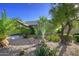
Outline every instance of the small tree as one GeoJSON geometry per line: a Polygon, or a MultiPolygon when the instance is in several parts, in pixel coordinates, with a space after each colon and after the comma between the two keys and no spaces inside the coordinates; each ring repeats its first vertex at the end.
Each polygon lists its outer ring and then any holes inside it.
{"type": "Polygon", "coordinates": [[[40,20],[38,22],[38,32],[39,30],[41,32],[41,36],[43,40],[43,42],[46,42],[45,36],[47,29],[47,22],[48,24],[47,18],[43,16],[44,17],[40,17],[40,20]]]}
{"type": "Polygon", "coordinates": [[[70,34],[72,29],[73,29],[73,25],[75,21],[77,25],[78,22],[76,22],[79,18],[78,14],[79,10],[79,9],[78,5],[74,4],[57,4],[54,6],[53,4],[51,10],[50,11],[51,17],[52,15],[52,20],[55,27],[56,25],[57,29],[59,26],[60,30],[60,34],[61,42],[63,43],[67,42],[64,40],[67,38],[64,38],[64,32],[65,34],[66,32],[66,37],[69,37],[70,34]],[[67,31],[65,32],[65,28],[67,31]]]}

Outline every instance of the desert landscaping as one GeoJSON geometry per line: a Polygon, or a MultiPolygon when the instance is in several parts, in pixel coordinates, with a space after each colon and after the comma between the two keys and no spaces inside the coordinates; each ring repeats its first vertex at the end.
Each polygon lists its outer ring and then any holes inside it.
{"type": "Polygon", "coordinates": [[[49,20],[47,17],[43,16],[39,17],[38,20],[34,21],[24,21],[19,18],[15,17],[16,18],[9,18],[7,15],[6,9],[4,9],[1,11],[0,24],[0,56],[79,56],[79,14],[78,16],[79,12],[79,4],[67,3],[59,3],[53,4],[54,3],[50,4],[50,8],[48,13],[52,16],[51,17],[49,20]]]}

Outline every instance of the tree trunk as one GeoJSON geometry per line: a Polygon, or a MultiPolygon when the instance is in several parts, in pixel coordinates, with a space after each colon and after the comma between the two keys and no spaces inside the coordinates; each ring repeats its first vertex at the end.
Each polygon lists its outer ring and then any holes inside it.
{"type": "Polygon", "coordinates": [[[72,28],[70,24],[68,26],[67,37],[68,37],[70,33],[72,28]]]}
{"type": "Polygon", "coordinates": [[[42,38],[43,41],[46,45],[46,41],[45,36],[43,33],[42,38]]]}
{"type": "Polygon", "coordinates": [[[65,27],[62,25],[60,37],[61,38],[61,42],[59,43],[66,44],[66,42],[64,36],[64,31],[65,27]]]}
{"type": "Polygon", "coordinates": [[[45,38],[45,30],[41,31],[42,33],[42,42],[46,44],[47,42],[45,38]]]}
{"type": "Polygon", "coordinates": [[[3,39],[0,43],[0,47],[5,48],[6,48],[10,45],[9,44],[8,38],[3,39]]]}
{"type": "Polygon", "coordinates": [[[69,36],[72,29],[72,27],[70,23],[68,25],[68,30],[66,36],[66,40],[71,41],[71,37],[69,36]]]}

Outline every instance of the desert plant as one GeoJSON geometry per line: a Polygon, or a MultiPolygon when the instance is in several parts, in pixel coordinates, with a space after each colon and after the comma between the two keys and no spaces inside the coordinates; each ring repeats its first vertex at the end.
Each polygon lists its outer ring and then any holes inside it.
{"type": "Polygon", "coordinates": [[[41,16],[38,22],[38,30],[40,31],[42,40],[43,41],[46,43],[45,35],[47,31],[48,26],[47,28],[48,21],[46,17],[42,16],[42,18],[41,16]]]}
{"type": "Polygon", "coordinates": [[[60,37],[57,35],[49,35],[48,37],[47,35],[47,40],[55,42],[59,42],[60,41],[60,37]]]}
{"type": "Polygon", "coordinates": [[[41,36],[41,34],[39,30],[38,26],[36,26],[34,27],[35,33],[35,38],[40,38],[41,36]]]}
{"type": "Polygon", "coordinates": [[[57,50],[58,49],[50,49],[47,45],[47,44],[42,43],[41,45],[36,48],[35,55],[40,56],[56,56],[57,50]]]}
{"type": "Polygon", "coordinates": [[[79,42],[79,35],[77,35],[74,37],[76,42],[79,42]]]}
{"type": "MultiPolygon", "coordinates": [[[[61,38],[61,43],[65,43],[66,41],[63,40],[67,38],[64,38],[64,33],[66,33],[66,37],[68,37],[71,34],[71,31],[73,28],[74,25],[78,25],[79,24],[78,19],[79,19],[78,13],[79,13],[79,5],[78,4],[65,4],[65,3],[62,3],[62,4],[55,4],[55,6],[53,4],[51,4],[53,6],[51,7],[50,13],[52,17],[53,24],[55,27],[57,27],[57,28],[60,27],[60,38],[61,38]],[[74,23],[76,23],[74,24],[74,23]],[[66,30],[67,30],[67,31],[66,30]],[[66,32],[65,31],[66,31],[66,32]]],[[[75,27],[76,27],[76,26],[75,27]]]]}
{"type": "Polygon", "coordinates": [[[15,28],[14,23],[15,25],[14,21],[8,18],[7,19],[6,12],[4,9],[2,12],[2,16],[0,20],[0,44],[4,43],[4,45],[9,44],[4,42],[5,41],[7,41],[8,42],[6,38],[8,37],[15,28]]]}
{"type": "Polygon", "coordinates": [[[24,38],[27,38],[33,36],[35,34],[33,28],[23,27],[22,26],[20,33],[24,38]]]}
{"type": "Polygon", "coordinates": [[[51,56],[56,56],[58,51],[58,50],[54,48],[54,49],[51,50],[51,48],[48,55],[51,56]]]}
{"type": "Polygon", "coordinates": [[[75,42],[79,42],[79,33],[77,33],[73,35],[75,42]]]}

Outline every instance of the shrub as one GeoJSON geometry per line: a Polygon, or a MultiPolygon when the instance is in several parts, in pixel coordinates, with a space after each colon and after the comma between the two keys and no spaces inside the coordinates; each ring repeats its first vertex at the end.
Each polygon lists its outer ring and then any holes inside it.
{"type": "Polygon", "coordinates": [[[75,33],[74,35],[79,35],[79,33],[75,33]]]}
{"type": "Polygon", "coordinates": [[[48,55],[48,52],[46,52],[50,50],[49,49],[45,44],[42,44],[38,47],[37,48],[35,52],[36,55],[39,56],[44,56],[48,55]]]}
{"type": "Polygon", "coordinates": [[[74,35],[74,38],[75,42],[79,42],[79,35],[74,35]]]}
{"type": "Polygon", "coordinates": [[[60,39],[58,35],[49,35],[51,36],[47,36],[47,38],[49,41],[58,42],[59,42],[60,39]]]}
{"type": "Polygon", "coordinates": [[[24,28],[24,26],[21,30],[21,35],[25,38],[27,38],[35,35],[35,32],[33,28],[24,28]]]}
{"type": "Polygon", "coordinates": [[[56,56],[56,54],[58,50],[57,49],[53,49],[51,50],[50,48],[49,55],[50,56],[56,56]]]}
{"type": "Polygon", "coordinates": [[[35,33],[35,38],[41,38],[41,31],[37,28],[39,27],[34,27],[35,33]]]}
{"type": "Polygon", "coordinates": [[[68,35],[64,34],[64,39],[65,37],[66,41],[72,42],[73,36],[73,35],[66,36],[68,35]]]}
{"type": "Polygon", "coordinates": [[[26,28],[22,28],[21,31],[20,35],[21,34],[24,38],[27,38],[29,34],[30,35],[31,34],[31,30],[26,28]]]}
{"type": "Polygon", "coordinates": [[[57,50],[56,49],[52,49],[52,50],[45,44],[41,44],[40,46],[36,48],[35,55],[38,56],[56,56],[57,50]]]}

